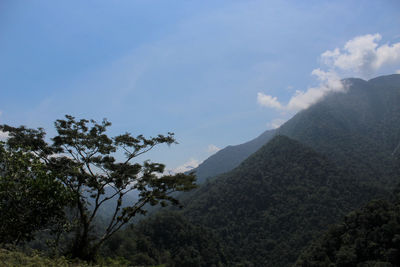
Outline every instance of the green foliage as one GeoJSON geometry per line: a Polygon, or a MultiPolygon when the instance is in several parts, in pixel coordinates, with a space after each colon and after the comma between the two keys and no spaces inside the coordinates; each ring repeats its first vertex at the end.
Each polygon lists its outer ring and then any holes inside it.
{"type": "Polygon", "coordinates": [[[400,75],[392,75],[375,78],[369,81],[358,79],[348,79],[344,81],[349,87],[347,92],[328,95],[324,100],[299,113],[281,127],[278,132],[311,147],[328,158],[342,168],[352,172],[361,182],[384,188],[390,191],[398,183],[397,178],[399,174],[399,165],[398,160],[400,153],[392,154],[400,141],[400,75]]]}
{"type": "Polygon", "coordinates": [[[126,229],[120,232],[107,242],[105,250],[102,254],[116,256],[121,256],[127,259],[134,265],[145,265],[166,264],[166,266],[186,266],[190,267],[203,266],[222,266],[226,264],[225,256],[218,238],[211,230],[201,226],[197,226],[191,223],[181,215],[175,212],[158,214],[136,225],[126,229]]]}
{"type": "Polygon", "coordinates": [[[234,170],[201,187],[188,199],[183,212],[191,222],[195,222],[215,230],[224,245],[229,265],[250,262],[255,266],[287,266],[294,262],[303,247],[316,235],[330,224],[335,222],[350,210],[359,206],[378,194],[375,189],[357,184],[356,177],[339,169],[326,158],[313,150],[295,141],[283,136],[277,136],[266,145],[250,157],[234,170]]]}
{"type": "Polygon", "coordinates": [[[141,135],[134,137],[127,133],[113,137],[107,136],[107,128],[112,124],[105,119],[99,124],[92,120],[81,119],[77,120],[71,116],[67,115],[65,120],[56,120],[55,125],[58,134],[52,139],[53,143],[49,144],[44,140],[45,132],[41,129],[36,130],[23,127],[16,128],[6,125],[0,126],[0,130],[9,133],[8,146],[12,148],[21,147],[23,153],[38,155],[47,171],[53,174],[72,194],[73,198],[71,204],[75,209],[76,213],[74,234],[74,241],[69,250],[72,257],[76,257],[86,260],[94,260],[98,250],[102,244],[135,216],[146,213],[145,204],[166,206],[169,202],[177,206],[179,201],[170,195],[175,192],[192,190],[195,186],[195,177],[191,175],[178,174],[174,175],[162,175],[164,171],[164,164],[146,161],[142,164],[131,162],[137,157],[149,151],[159,144],[174,144],[175,140],[172,133],[151,138],[146,138],[141,135]],[[100,207],[106,202],[114,202],[114,209],[110,218],[101,234],[95,234],[93,230],[100,207]],[[137,202],[123,205],[124,196],[133,191],[139,192],[137,202]],[[124,155],[124,160],[120,162],[115,156],[119,153],[124,155]],[[112,188],[112,195],[105,195],[106,189],[112,188]]]}
{"type": "MultiPolygon", "coordinates": [[[[237,146],[228,146],[206,160],[196,169],[198,180],[202,182],[209,178],[230,171],[236,167],[244,160],[263,146],[276,134],[281,134],[297,140],[306,145],[325,155],[338,165],[346,169],[352,169],[361,180],[372,182],[383,187],[390,188],[393,184],[393,169],[396,165],[392,155],[399,143],[400,129],[400,75],[389,75],[373,79],[368,82],[360,79],[348,79],[344,80],[348,87],[346,94],[340,93],[331,94],[318,103],[305,110],[301,111],[279,128],[275,130],[268,130],[255,139],[237,146]]],[[[395,155],[400,156],[400,148],[395,155]]]]}
{"type": "MultiPolygon", "coordinates": [[[[265,133],[258,138],[244,144],[223,149],[205,161],[197,170],[199,178],[204,180],[216,174],[228,172],[213,178],[199,189],[181,197],[185,204],[183,215],[192,223],[213,231],[222,247],[226,256],[228,266],[289,266],[295,262],[300,252],[317,236],[331,224],[337,222],[348,212],[363,205],[373,198],[389,195],[394,185],[398,183],[400,150],[396,150],[400,141],[400,74],[373,79],[367,82],[359,79],[349,79],[345,80],[349,87],[347,92],[328,95],[324,100],[299,113],[277,130],[265,133]],[[275,134],[288,136],[291,140],[280,135],[262,147],[275,134]],[[259,148],[262,148],[240,164],[239,163],[259,148]]],[[[355,258],[355,251],[349,248],[343,248],[338,255],[341,261],[351,263],[355,258]]],[[[366,266],[385,266],[384,262],[365,261],[366,266]]],[[[149,246],[153,247],[153,235],[148,235],[149,246]]]]}
{"type": "Polygon", "coordinates": [[[194,170],[196,174],[197,178],[197,182],[200,184],[204,183],[208,179],[220,174],[230,171],[236,167],[248,157],[259,149],[271,139],[275,134],[275,130],[268,130],[256,138],[248,142],[239,145],[233,146],[229,146],[219,151],[215,154],[211,156],[203,162],[194,170]]]}
{"type": "Polygon", "coordinates": [[[247,143],[222,150],[204,162],[196,171],[202,181],[216,174],[228,172],[212,179],[188,196],[179,196],[185,207],[181,212],[163,214],[144,220],[136,226],[118,231],[136,215],[146,213],[148,205],[178,204],[175,194],[171,196],[171,192],[191,190],[194,186],[194,176],[187,175],[162,176],[164,165],[150,162],[141,164],[129,162],[159,144],[173,144],[174,139],[172,134],[150,138],[125,134],[111,138],[105,133],[110,124],[105,120],[98,125],[95,121],[77,120],[70,116],[56,122],[57,135],[49,145],[45,140],[43,129],[34,130],[21,127],[0,126],[0,130],[11,132],[8,147],[21,147],[20,153],[40,158],[47,174],[52,175],[73,193],[73,202],[77,216],[74,241],[70,251],[74,257],[92,259],[104,241],[107,245],[101,252],[111,257],[123,256],[132,264],[178,266],[288,266],[294,263],[303,266],[399,266],[399,202],[373,201],[363,209],[349,214],[344,223],[335,226],[321,239],[308,244],[331,224],[336,223],[348,212],[362,206],[373,198],[389,194],[399,178],[400,139],[400,74],[370,80],[346,79],[350,90],[345,94],[330,94],[322,101],[299,113],[276,131],[267,132],[247,143]],[[109,201],[114,201],[114,207],[101,235],[94,233],[95,220],[109,201]],[[134,191],[139,194],[132,206],[123,205],[127,195],[134,191]],[[117,162],[117,154],[125,154],[125,161],[117,162]],[[248,160],[241,161],[259,148],[248,160]],[[309,246],[299,259],[299,253],[309,246]]]}
{"type": "Polygon", "coordinates": [[[64,221],[64,209],[71,199],[71,194],[55,177],[53,173],[49,172],[44,163],[41,162],[37,156],[32,153],[26,152],[20,147],[16,146],[12,148],[1,141],[0,144],[0,243],[12,243],[16,244],[22,241],[28,241],[32,239],[36,231],[46,228],[51,228],[59,222],[64,221]]]}
{"type": "Polygon", "coordinates": [[[0,249],[0,262],[1,266],[6,267],[16,267],[20,266],[31,267],[98,267],[102,266],[113,267],[120,267],[129,266],[126,260],[120,259],[110,259],[112,258],[101,259],[98,264],[92,264],[82,261],[76,260],[70,260],[64,257],[53,258],[49,258],[40,254],[39,252],[35,251],[28,253],[12,250],[0,249]]]}
{"type": "Polygon", "coordinates": [[[374,200],[361,209],[352,212],[347,215],[341,223],[333,226],[320,238],[315,241],[304,251],[296,262],[296,266],[400,266],[400,202],[392,202],[385,200],[374,200]]]}

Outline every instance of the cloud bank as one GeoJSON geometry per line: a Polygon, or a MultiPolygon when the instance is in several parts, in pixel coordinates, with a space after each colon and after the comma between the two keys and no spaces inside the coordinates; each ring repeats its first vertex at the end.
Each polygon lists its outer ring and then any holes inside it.
{"type": "Polygon", "coordinates": [[[286,105],[280,103],[277,99],[277,97],[273,97],[260,92],[257,95],[257,102],[262,106],[278,109],[279,110],[296,111],[307,108],[311,105],[319,101],[326,95],[331,92],[344,92],[347,88],[341,81],[338,75],[334,72],[330,71],[326,72],[320,69],[316,69],[312,71],[312,75],[316,76],[320,82],[319,86],[309,88],[305,91],[297,90],[286,105]]]}
{"type": "Polygon", "coordinates": [[[208,153],[215,153],[219,151],[220,149],[220,148],[213,144],[209,144],[211,145],[208,145],[207,150],[208,153]]]}
{"type": "Polygon", "coordinates": [[[9,137],[8,133],[1,131],[0,132],[0,141],[4,141],[9,137]]]}
{"type": "Polygon", "coordinates": [[[369,34],[356,37],[346,43],[343,49],[336,48],[333,50],[328,50],[321,55],[321,58],[324,63],[329,66],[344,71],[354,73],[361,76],[361,77],[368,78],[378,70],[384,67],[400,63],[400,43],[378,45],[378,43],[382,38],[381,34],[369,34]]]}
{"type": "MultiPolygon", "coordinates": [[[[0,132],[0,141],[5,141],[9,136],[9,134],[5,132],[1,131],[0,132]]],[[[0,118],[2,114],[2,111],[0,111],[0,118]]]]}
{"type": "MultiPolygon", "coordinates": [[[[318,86],[309,88],[304,91],[297,90],[290,99],[287,104],[283,104],[275,97],[259,92],[257,95],[257,101],[259,105],[279,110],[294,111],[305,109],[319,101],[328,94],[332,92],[346,92],[347,86],[341,82],[341,78],[345,75],[354,75],[367,78],[377,73],[380,69],[400,63],[400,43],[378,45],[378,43],[382,38],[380,34],[366,34],[368,35],[358,36],[350,40],[344,45],[343,49],[336,48],[333,50],[328,50],[321,54],[321,61],[328,70],[323,70],[319,68],[313,70],[311,74],[316,77],[319,82],[318,86]]],[[[400,69],[395,72],[400,74],[400,69]]]]}
{"type": "Polygon", "coordinates": [[[260,105],[264,106],[278,109],[282,109],[283,107],[281,103],[277,100],[277,97],[273,97],[269,95],[266,95],[260,92],[257,95],[257,101],[260,105]]]}
{"type": "Polygon", "coordinates": [[[170,171],[170,172],[175,173],[183,173],[191,170],[197,167],[201,163],[197,160],[195,159],[191,159],[182,165],[177,167],[170,171]]]}
{"type": "Polygon", "coordinates": [[[278,118],[279,119],[276,119],[272,120],[269,124],[268,122],[268,127],[273,128],[271,129],[276,129],[280,127],[285,121],[286,123],[286,120],[278,118]]]}

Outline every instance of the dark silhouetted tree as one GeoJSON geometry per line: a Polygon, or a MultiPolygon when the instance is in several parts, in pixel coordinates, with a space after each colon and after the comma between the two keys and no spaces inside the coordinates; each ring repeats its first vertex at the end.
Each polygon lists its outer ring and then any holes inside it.
{"type": "Polygon", "coordinates": [[[73,205],[77,211],[74,239],[70,249],[71,256],[87,260],[93,260],[102,244],[132,219],[136,214],[146,214],[146,204],[166,206],[169,202],[178,206],[179,201],[170,194],[174,192],[192,190],[195,186],[195,175],[186,175],[181,173],[173,175],[163,175],[165,166],[163,164],[146,161],[142,164],[132,161],[137,157],[149,151],[159,144],[172,144],[176,142],[172,133],[155,137],[147,138],[141,135],[134,137],[128,133],[109,138],[106,132],[111,123],[105,119],[100,123],[87,119],[75,120],[73,116],[66,115],[66,120],[56,120],[55,125],[58,134],[53,138],[51,145],[45,141],[45,133],[43,129],[28,129],[22,126],[18,128],[5,125],[0,126],[0,130],[9,133],[8,145],[11,147],[16,146],[21,146],[41,159],[51,173],[53,173],[64,186],[73,193],[73,205]],[[99,212],[99,208],[105,203],[111,201],[115,202],[114,210],[102,234],[93,234],[94,221],[99,212]],[[134,190],[139,194],[136,203],[123,203],[124,196],[134,190]],[[106,189],[112,189],[112,194],[105,194],[106,189]]]}

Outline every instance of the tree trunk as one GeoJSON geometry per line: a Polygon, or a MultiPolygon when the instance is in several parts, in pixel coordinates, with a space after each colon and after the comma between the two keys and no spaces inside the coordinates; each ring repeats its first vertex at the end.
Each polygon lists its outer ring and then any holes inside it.
{"type": "Polygon", "coordinates": [[[88,220],[88,217],[86,213],[85,208],[80,199],[78,199],[78,207],[80,214],[80,223],[76,232],[75,240],[73,246],[71,250],[71,254],[72,258],[78,258],[86,261],[93,262],[95,259],[98,250],[96,246],[92,246],[89,237],[89,228],[90,224],[88,220]]]}

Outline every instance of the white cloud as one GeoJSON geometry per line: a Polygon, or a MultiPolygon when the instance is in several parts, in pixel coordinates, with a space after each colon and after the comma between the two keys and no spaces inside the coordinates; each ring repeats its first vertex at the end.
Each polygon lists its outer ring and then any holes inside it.
{"type": "Polygon", "coordinates": [[[198,160],[194,159],[190,159],[190,160],[180,166],[177,167],[170,171],[170,172],[175,173],[181,173],[189,171],[197,167],[201,163],[198,160]]]}
{"type": "Polygon", "coordinates": [[[396,70],[396,74],[400,74],[400,69],[398,70],[396,70]]]}
{"type": "MultiPolygon", "coordinates": [[[[1,131],[0,132],[0,141],[5,141],[9,136],[9,134],[5,132],[1,131]]],[[[2,111],[0,111],[0,116],[2,115],[2,111]]]]}
{"type": "Polygon", "coordinates": [[[209,144],[211,145],[208,145],[207,150],[207,152],[211,153],[215,153],[219,151],[220,149],[220,148],[213,144],[209,144]]]}
{"type": "Polygon", "coordinates": [[[5,141],[9,136],[10,135],[6,132],[0,131],[0,141],[5,141]]]}
{"type": "Polygon", "coordinates": [[[272,120],[269,124],[268,122],[268,127],[272,128],[273,129],[279,128],[285,121],[286,123],[286,120],[282,119],[278,119],[280,118],[272,120]]]}
{"type": "Polygon", "coordinates": [[[292,96],[287,105],[287,109],[296,111],[307,108],[311,105],[319,101],[330,92],[345,92],[346,88],[341,81],[339,77],[335,72],[331,71],[326,72],[320,69],[316,69],[312,71],[312,75],[316,76],[320,83],[318,87],[309,88],[305,91],[298,91],[292,96]]]}
{"type": "Polygon", "coordinates": [[[278,102],[277,97],[273,97],[269,95],[267,95],[261,92],[260,91],[257,95],[257,102],[262,106],[264,106],[279,109],[283,108],[283,107],[279,101],[278,102]]]}
{"type": "Polygon", "coordinates": [[[321,55],[322,62],[331,67],[339,70],[357,74],[363,77],[369,77],[374,74],[379,69],[386,66],[400,63],[400,43],[395,43],[391,45],[387,44],[379,45],[378,42],[382,39],[381,35],[377,33],[378,34],[369,34],[361,36],[358,36],[350,40],[344,45],[343,49],[336,48],[333,50],[328,50],[321,55]]]}
{"type": "MultiPolygon", "coordinates": [[[[280,110],[296,111],[307,108],[311,105],[319,101],[324,97],[331,92],[345,92],[348,87],[341,82],[341,75],[351,76],[355,74],[364,77],[369,77],[374,74],[380,69],[395,64],[400,64],[400,43],[378,45],[378,43],[382,38],[380,34],[366,34],[368,35],[358,36],[350,40],[344,45],[343,49],[336,48],[333,50],[328,50],[321,54],[322,61],[328,69],[326,71],[319,68],[313,70],[311,74],[315,76],[319,82],[318,86],[309,88],[304,91],[297,90],[286,105],[279,102],[277,98],[260,92],[257,95],[257,102],[262,106],[273,108],[280,110]]],[[[395,72],[400,74],[400,69],[395,72]]]]}
{"type": "Polygon", "coordinates": [[[281,104],[276,97],[269,96],[262,93],[258,93],[257,98],[258,103],[263,106],[274,108],[281,110],[297,111],[299,110],[308,108],[311,105],[319,101],[330,92],[344,92],[346,88],[341,81],[338,75],[334,71],[330,71],[326,72],[320,69],[316,69],[312,71],[312,75],[316,76],[320,82],[319,86],[315,87],[309,88],[305,91],[297,90],[286,105],[281,104]]]}

